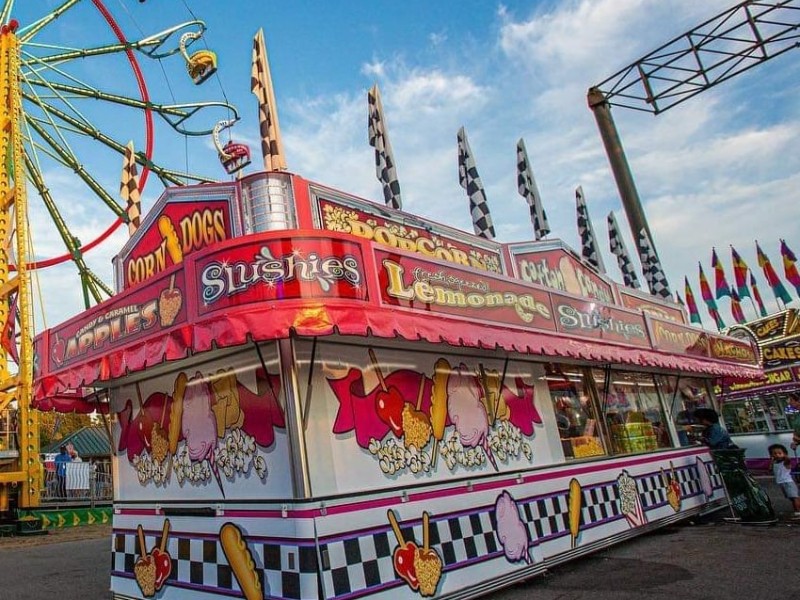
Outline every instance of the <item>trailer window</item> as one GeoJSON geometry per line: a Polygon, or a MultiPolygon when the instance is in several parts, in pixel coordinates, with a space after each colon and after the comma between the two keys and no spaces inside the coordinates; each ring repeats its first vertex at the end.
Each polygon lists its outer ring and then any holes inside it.
{"type": "Polygon", "coordinates": [[[677,435],[677,441],[680,446],[686,446],[699,441],[698,436],[701,428],[694,419],[694,411],[698,408],[714,408],[712,404],[708,386],[705,380],[691,377],[659,375],[655,378],[659,389],[667,407],[667,415],[674,424],[677,435]]]}
{"type": "Polygon", "coordinates": [[[565,458],[584,458],[606,454],[597,417],[598,411],[585,370],[579,367],[565,365],[547,364],[545,375],[554,407],[565,458]]]}
{"type": "Polygon", "coordinates": [[[605,420],[615,454],[639,453],[672,447],[669,428],[653,376],[648,374],[607,370],[593,369],[592,375],[597,387],[605,420]]]}

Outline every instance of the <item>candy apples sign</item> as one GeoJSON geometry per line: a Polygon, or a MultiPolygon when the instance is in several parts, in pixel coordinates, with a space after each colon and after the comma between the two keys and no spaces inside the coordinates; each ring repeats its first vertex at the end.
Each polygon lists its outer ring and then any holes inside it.
{"type": "Polygon", "coordinates": [[[611,284],[604,280],[579,260],[563,248],[554,248],[537,249],[527,244],[509,247],[513,259],[515,271],[522,280],[581,297],[597,300],[607,304],[614,303],[613,289],[611,284]]]}
{"type": "Polygon", "coordinates": [[[73,320],[52,331],[50,338],[50,357],[55,368],[66,366],[77,359],[105,353],[109,350],[147,336],[151,333],[186,321],[187,311],[184,300],[184,277],[182,272],[176,272],[169,276],[165,276],[143,289],[122,295],[84,314],[82,318],[73,320]]]}

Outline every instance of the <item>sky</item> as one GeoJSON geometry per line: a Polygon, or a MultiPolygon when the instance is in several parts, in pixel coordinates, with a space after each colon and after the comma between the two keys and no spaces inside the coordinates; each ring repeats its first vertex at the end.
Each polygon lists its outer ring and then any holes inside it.
{"type": "MultiPolygon", "coordinates": [[[[615,211],[630,251],[634,248],[611,171],[586,96],[587,89],[650,51],[734,4],[731,0],[545,0],[494,2],[488,0],[377,2],[295,0],[279,4],[266,0],[103,0],[129,39],[139,39],[198,17],[208,26],[201,43],[219,53],[219,73],[201,86],[191,85],[179,54],[159,60],[137,53],[152,101],[173,104],[225,99],[237,107],[241,121],[225,134],[259,152],[256,99],[249,90],[251,39],[259,27],[264,28],[288,168],[303,177],[378,202],[383,196],[374,172],[374,150],[367,144],[366,90],[379,83],[406,211],[472,232],[467,198],[458,181],[456,131],[465,126],[493,216],[498,242],[512,242],[532,239],[528,208],[516,189],[516,141],[523,137],[554,236],[579,250],[573,190],[581,184],[610,276],[620,281],[615,261],[607,249],[606,214],[615,211]]],[[[763,297],[773,309],[776,303],[757,265],[754,240],[758,240],[782,276],[779,238],[800,253],[800,152],[800,53],[791,50],[658,116],[617,108],[612,110],[668,280],[683,295],[683,275],[688,275],[707,327],[713,327],[699,296],[697,261],[711,278],[711,248],[716,247],[732,281],[729,245],[733,245],[755,271],[763,297]]],[[[85,244],[113,221],[110,210],[83,185],[40,151],[40,169],[69,230],[85,244]]],[[[209,137],[185,137],[157,118],[154,161],[174,169],[200,172],[221,180],[226,178],[209,137]]],[[[75,81],[111,94],[136,96],[137,86],[123,55],[75,60],[40,72],[43,79],[75,81]]],[[[37,327],[54,325],[84,309],[76,268],[67,264],[38,272],[35,290],[44,310],[37,310],[37,327]]],[[[110,44],[114,38],[90,0],[85,0],[48,26],[34,40],[46,45],[85,48],[110,44]]],[[[121,142],[144,146],[143,117],[138,110],[84,98],[73,102],[94,127],[121,142]]],[[[121,158],[95,142],[64,130],[60,144],[69,146],[89,173],[114,197],[118,196],[121,158]]],[[[45,258],[63,253],[63,245],[43,205],[31,190],[30,211],[36,257],[45,258]]],[[[97,276],[112,285],[111,259],[128,237],[124,228],[85,256],[97,276]]],[[[19,0],[11,14],[23,25],[55,9],[63,0],[19,0]]],[[[152,177],[142,197],[145,210],[157,199],[164,187],[152,177]]],[[[225,109],[197,115],[200,129],[230,114],[225,109]]],[[[732,325],[728,300],[720,300],[721,316],[732,325]]],[[[30,56],[53,50],[47,46],[29,46],[30,56]]],[[[744,303],[746,316],[755,317],[752,305],[744,303]]]]}

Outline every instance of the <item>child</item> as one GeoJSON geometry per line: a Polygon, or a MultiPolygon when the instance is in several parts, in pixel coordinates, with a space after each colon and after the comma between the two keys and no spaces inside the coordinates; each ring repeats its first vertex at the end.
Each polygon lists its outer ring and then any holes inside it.
{"type": "Polygon", "coordinates": [[[773,461],[773,471],[776,483],[782,490],[786,498],[792,502],[794,511],[792,519],[800,519],[800,495],[797,484],[793,480],[791,472],[791,462],[789,458],[787,449],[782,444],[773,444],[768,449],[770,455],[773,461]]]}

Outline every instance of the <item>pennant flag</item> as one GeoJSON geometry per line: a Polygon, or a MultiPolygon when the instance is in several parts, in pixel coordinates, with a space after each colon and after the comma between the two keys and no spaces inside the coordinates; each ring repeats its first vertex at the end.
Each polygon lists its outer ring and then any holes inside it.
{"type": "Polygon", "coordinates": [[[702,268],[702,264],[698,263],[701,295],[707,307],[709,314],[715,321],[718,330],[722,330],[726,326],[719,313],[717,305],[713,295],[708,281],[702,268]]]}
{"type": "Polygon", "coordinates": [[[252,54],[251,85],[251,92],[257,97],[259,108],[259,124],[264,167],[265,171],[286,170],[287,166],[283,149],[277,113],[277,109],[266,50],[263,29],[259,29],[254,39],[252,54]]]}
{"type": "Polygon", "coordinates": [[[577,186],[575,193],[578,231],[582,246],[581,255],[601,273],[605,273],[605,268],[596,241],[594,230],[589,216],[584,194],[581,186],[577,186]]]}
{"type": "Polygon", "coordinates": [[[9,305],[6,321],[3,327],[2,336],[0,339],[0,344],[9,356],[19,365],[19,358],[16,340],[16,324],[18,312],[18,294],[15,294],[9,305]]]}
{"type": "Polygon", "coordinates": [[[781,245],[780,249],[783,260],[784,270],[786,278],[796,290],[800,297],[800,275],[796,266],[797,260],[796,256],[783,239],[780,239],[781,245]]]}
{"type": "Polygon", "coordinates": [[[541,239],[551,232],[538,188],[534,178],[523,139],[521,137],[517,144],[517,156],[518,192],[525,199],[529,206],[531,220],[533,227],[536,241],[541,239]]]}
{"type": "Polygon", "coordinates": [[[676,290],[675,295],[675,302],[680,305],[680,306],[685,308],[686,305],[682,297],[680,296],[679,291],[676,290]]]}
{"type": "Polygon", "coordinates": [[[698,324],[702,323],[701,319],[694,295],[689,283],[688,278],[685,277],[685,292],[686,304],[689,314],[690,322],[698,324]]]}
{"type": "Polygon", "coordinates": [[[731,289],[731,312],[734,319],[738,324],[746,323],[746,319],[742,309],[740,299],[735,289],[731,289]]]}
{"type": "Polygon", "coordinates": [[[742,299],[746,296],[751,297],[747,282],[747,274],[749,270],[749,267],[738,253],[732,245],[731,247],[731,252],[733,265],[734,277],[736,286],[736,290],[740,299],[742,299]]]}
{"type": "Polygon", "coordinates": [[[134,145],[131,140],[125,148],[122,173],[121,175],[120,190],[121,198],[125,204],[128,218],[128,226],[129,236],[132,236],[138,229],[141,223],[141,211],[138,172],[135,157],[134,145]]]}
{"type": "Polygon", "coordinates": [[[375,159],[376,175],[383,188],[384,200],[387,206],[398,210],[402,208],[401,192],[392,150],[387,132],[380,93],[376,83],[368,92],[368,137],[369,145],[375,148],[375,159]]]}
{"type": "Polygon", "coordinates": [[[645,278],[648,283],[650,293],[655,296],[665,299],[671,299],[672,295],[663,269],[644,228],[639,233],[638,243],[640,260],[645,278]]]}
{"type": "Polygon", "coordinates": [[[712,248],[712,267],[715,272],[715,277],[716,299],[720,299],[724,296],[731,297],[731,291],[725,275],[723,266],[718,257],[715,248],[712,248]]]}
{"type": "Polygon", "coordinates": [[[610,250],[617,258],[618,265],[622,274],[624,284],[628,287],[640,289],[640,283],[636,273],[635,268],[629,256],[622,237],[620,233],[614,213],[610,212],[607,218],[610,250]]]}
{"type": "Polygon", "coordinates": [[[465,189],[469,198],[470,208],[475,234],[481,237],[492,239],[496,236],[485,193],[477,170],[475,161],[463,125],[457,132],[458,150],[459,180],[461,187],[465,189]]]}
{"type": "Polygon", "coordinates": [[[758,288],[756,280],[751,270],[750,275],[750,286],[752,290],[753,294],[753,298],[758,306],[759,312],[762,317],[766,317],[768,313],[766,309],[762,298],[758,288]]]}
{"type": "Polygon", "coordinates": [[[758,258],[758,264],[762,269],[766,279],[772,290],[777,300],[781,300],[785,304],[791,302],[791,297],[772,266],[768,257],[756,241],[756,246],[758,258]]]}

